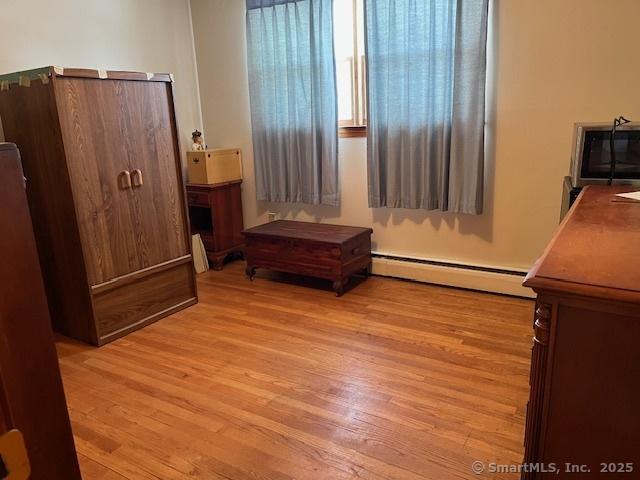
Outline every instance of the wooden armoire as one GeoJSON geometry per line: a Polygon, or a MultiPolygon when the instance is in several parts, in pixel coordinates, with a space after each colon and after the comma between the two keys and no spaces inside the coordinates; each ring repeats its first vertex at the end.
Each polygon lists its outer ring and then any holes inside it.
{"type": "Polygon", "coordinates": [[[173,98],[172,75],[144,73],[46,67],[41,69],[0,76],[0,115],[6,140],[17,144],[21,152],[34,228],[54,328],[65,335],[97,345],[101,345],[197,302],[181,162],[173,98]]]}

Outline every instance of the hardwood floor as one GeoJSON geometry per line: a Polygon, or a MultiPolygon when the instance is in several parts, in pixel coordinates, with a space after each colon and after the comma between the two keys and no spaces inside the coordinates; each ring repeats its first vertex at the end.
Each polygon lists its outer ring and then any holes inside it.
{"type": "Polygon", "coordinates": [[[243,262],[234,262],[221,271],[198,275],[200,303],[98,349],[59,337],[57,344],[73,429],[84,479],[275,479],[328,480],[351,479],[430,479],[518,478],[518,474],[472,474],[472,461],[517,464],[522,460],[524,416],[527,398],[533,305],[531,301],[374,277],[356,285],[341,298],[333,297],[329,283],[272,275],[259,272],[254,283],[244,279],[243,262]]]}

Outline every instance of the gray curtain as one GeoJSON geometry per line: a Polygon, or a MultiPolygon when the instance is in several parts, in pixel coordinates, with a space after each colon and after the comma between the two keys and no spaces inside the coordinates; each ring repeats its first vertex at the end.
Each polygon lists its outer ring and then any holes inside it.
{"type": "Polygon", "coordinates": [[[246,0],[247,11],[246,15],[249,82],[254,153],[258,199],[276,202],[294,202],[339,205],[336,83],[333,47],[333,23],[332,0],[246,0]]]}
{"type": "Polygon", "coordinates": [[[488,0],[365,0],[368,107],[368,162],[369,206],[374,207],[388,207],[432,209],[473,214],[481,214],[483,204],[483,187],[486,51],[488,0]]]}

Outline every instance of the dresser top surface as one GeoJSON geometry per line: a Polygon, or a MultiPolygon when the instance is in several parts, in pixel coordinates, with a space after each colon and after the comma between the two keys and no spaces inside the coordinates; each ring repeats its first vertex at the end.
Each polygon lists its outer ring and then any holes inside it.
{"type": "Polygon", "coordinates": [[[590,186],[585,188],[545,251],[527,277],[525,285],[534,288],[573,292],[607,298],[618,298],[633,301],[640,301],[640,202],[617,197],[617,193],[636,191],[639,187],[627,186],[590,186]]]}
{"type": "Polygon", "coordinates": [[[244,230],[244,234],[250,236],[260,236],[285,238],[334,243],[343,243],[355,237],[366,233],[371,234],[373,230],[370,228],[347,226],[308,222],[281,220],[278,220],[244,230]]]}

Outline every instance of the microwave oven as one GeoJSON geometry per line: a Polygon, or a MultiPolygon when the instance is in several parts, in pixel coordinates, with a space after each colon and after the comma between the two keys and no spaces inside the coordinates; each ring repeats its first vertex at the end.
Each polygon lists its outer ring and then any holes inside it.
{"type": "MultiPolygon", "coordinates": [[[[611,170],[611,151],[610,140],[612,127],[611,123],[575,123],[571,165],[571,174],[573,186],[576,187],[591,184],[605,184],[609,181],[611,170]]],[[[616,133],[614,146],[616,155],[616,165],[614,179],[614,183],[621,184],[640,184],[640,123],[634,122],[618,127],[616,133]]]]}

